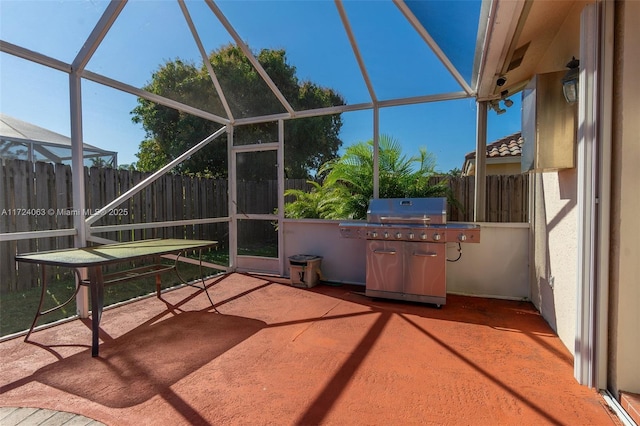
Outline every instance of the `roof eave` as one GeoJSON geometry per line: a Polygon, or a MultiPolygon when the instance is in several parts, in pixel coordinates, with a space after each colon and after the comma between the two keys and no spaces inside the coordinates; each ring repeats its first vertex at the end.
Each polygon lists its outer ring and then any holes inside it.
{"type": "Polygon", "coordinates": [[[474,75],[476,79],[475,85],[478,101],[495,99],[497,89],[496,80],[503,74],[515,47],[513,43],[522,25],[522,17],[526,2],[525,0],[492,0],[484,3],[481,12],[478,39],[476,47],[476,57],[474,63],[474,75]],[[484,29],[484,33],[480,33],[481,29],[484,29]]]}

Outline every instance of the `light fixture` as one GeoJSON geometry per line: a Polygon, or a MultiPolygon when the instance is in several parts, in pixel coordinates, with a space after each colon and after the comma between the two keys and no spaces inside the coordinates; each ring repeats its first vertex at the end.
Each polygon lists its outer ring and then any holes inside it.
{"type": "Polygon", "coordinates": [[[506,111],[506,109],[500,108],[499,100],[494,100],[489,103],[489,107],[495,111],[497,115],[500,115],[505,113],[506,111]]]}
{"type": "Polygon", "coordinates": [[[563,90],[564,96],[567,102],[571,104],[575,103],[578,99],[579,68],[579,60],[572,56],[572,60],[565,66],[569,69],[563,77],[562,80],[563,90]]]}

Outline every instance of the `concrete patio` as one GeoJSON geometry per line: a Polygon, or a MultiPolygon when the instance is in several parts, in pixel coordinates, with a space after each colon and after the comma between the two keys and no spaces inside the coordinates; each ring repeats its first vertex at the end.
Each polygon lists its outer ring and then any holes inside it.
{"type": "Polygon", "coordinates": [[[573,376],[573,358],[531,303],[450,295],[441,310],[423,305],[370,299],[362,294],[363,287],[320,285],[311,289],[296,288],[274,279],[240,274],[232,274],[211,280],[209,289],[219,313],[215,312],[204,295],[190,287],[164,292],[161,300],[151,297],[104,311],[102,319],[100,357],[90,357],[90,321],[74,320],[33,333],[30,344],[17,337],[0,343],[1,371],[0,407],[29,407],[71,412],[108,425],[207,424],[241,425],[280,424],[387,425],[427,424],[522,425],[560,424],[583,425],[621,424],[596,391],[578,384],[573,376]]]}

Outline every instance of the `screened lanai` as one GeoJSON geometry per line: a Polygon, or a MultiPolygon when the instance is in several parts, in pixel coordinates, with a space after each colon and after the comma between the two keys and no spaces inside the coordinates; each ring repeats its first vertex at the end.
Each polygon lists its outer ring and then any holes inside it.
{"type": "MultiPolygon", "coordinates": [[[[483,21],[489,10],[479,2],[264,2],[162,1],[158,2],[64,2],[55,5],[43,3],[37,13],[18,1],[3,4],[2,29],[3,97],[17,99],[37,97],[40,112],[28,112],[69,130],[76,147],[84,140],[109,141],[109,148],[118,151],[119,164],[142,163],[156,153],[141,157],[142,144],[171,146],[169,154],[153,160],[156,174],[122,192],[103,199],[106,206],[91,206],[97,214],[73,219],[80,247],[87,241],[104,242],[106,230],[113,231],[114,223],[105,224],[104,212],[120,206],[166,172],[179,170],[228,178],[229,192],[226,208],[216,210],[215,217],[189,217],[187,224],[222,223],[229,228],[221,232],[229,241],[229,268],[244,267],[242,253],[259,243],[246,241],[247,232],[276,248],[265,259],[249,261],[247,267],[286,275],[282,228],[271,223],[283,221],[285,178],[312,179],[323,163],[339,155],[346,146],[362,141],[378,141],[381,134],[388,135],[416,151],[423,147],[436,155],[442,172],[457,168],[476,144],[476,90],[482,45],[483,21]],[[257,208],[249,200],[257,196],[242,182],[272,180],[279,186],[257,208]],[[249,80],[239,84],[228,65],[239,57],[249,80]],[[329,130],[321,139],[311,133],[319,126],[329,130]],[[43,74],[44,80],[23,78],[43,74]]],[[[86,201],[78,195],[85,184],[77,161],[74,167],[74,210],[87,211],[86,201]]],[[[127,227],[156,228],[158,223],[141,223],[139,214],[127,227]]],[[[374,198],[377,194],[377,167],[374,167],[374,198]]],[[[3,102],[19,111],[26,106],[3,102]]],[[[520,126],[517,114],[509,126],[520,126]]],[[[47,230],[50,236],[69,230],[47,230]]]]}
{"type": "MultiPolygon", "coordinates": [[[[65,136],[0,113],[0,159],[19,159],[31,161],[41,161],[62,164],[71,164],[71,139],[65,136]]],[[[112,167],[117,167],[117,153],[99,148],[85,143],[83,147],[83,156],[86,165],[97,164],[103,164],[112,167]]]]}
{"type": "MultiPolygon", "coordinates": [[[[380,151],[386,141],[396,141],[409,156],[424,148],[435,156],[437,174],[454,176],[469,152],[476,151],[476,171],[466,203],[469,216],[459,220],[481,226],[482,242],[463,246],[461,261],[447,264],[447,291],[452,294],[531,302],[571,355],[565,357],[578,383],[612,392],[614,400],[638,392],[637,281],[636,243],[637,181],[637,125],[626,111],[636,111],[634,80],[638,67],[632,44],[638,39],[636,2],[512,0],[470,1],[93,1],[47,2],[0,1],[0,112],[72,138],[72,166],[33,167],[16,161],[3,174],[2,209],[24,194],[22,211],[55,212],[54,216],[5,216],[0,223],[0,241],[3,253],[20,253],[152,238],[193,238],[219,241],[218,248],[205,265],[216,272],[249,272],[288,280],[290,256],[303,253],[322,256],[322,274],[326,283],[362,286],[365,281],[364,241],[340,239],[337,220],[288,218],[286,189],[305,189],[322,181],[323,166],[359,143],[369,143],[372,155],[371,198],[380,196],[380,151]],[[488,189],[484,155],[488,144],[521,131],[525,142],[544,140],[528,172],[517,176],[527,181],[528,193],[519,198],[528,215],[519,222],[492,223],[486,215],[495,201],[488,189]],[[121,170],[83,166],[82,147],[85,142],[116,152],[121,170]],[[578,59],[578,100],[566,100],[561,91],[572,59],[578,59]]],[[[1,265],[8,288],[38,287],[38,269],[17,268],[11,259],[1,265]]],[[[76,306],[81,317],[88,317],[88,296],[81,293],[76,306]]],[[[453,245],[446,252],[458,256],[453,245]]]]}

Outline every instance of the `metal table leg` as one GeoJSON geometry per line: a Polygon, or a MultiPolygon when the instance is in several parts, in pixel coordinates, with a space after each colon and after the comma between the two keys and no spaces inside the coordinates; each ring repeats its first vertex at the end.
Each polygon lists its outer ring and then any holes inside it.
{"type": "Polygon", "coordinates": [[[204,291],[214,310],[214,311],[219,313],[209,293],[206,285],[206,281],[203,270],[202,257],[202,249],[198,249],[199,254],[198,259],[200,275],[200,280],[203,286],[201,287],[193,283],[190,283],[182,277],[179,273],[177,265],[181,256],[185,258],[185,250],[178,252],[174,261],[174,270],[178,279],[184,284],[196,288],[200,289],[204,291]]]}
{"type": "Polygon", "coordinates": [[[42,307],[44,304],[44,300],[47,288],[46,271],[46,266],[43,264],[41,264],[42,277],[41,286],[41,293],[39,302],[37,310],[30,328],[27,333],[24,339],[25,343],[28,340],[34,329],[40,316],[42,316],[62,308],[75,299],[81,285],[81,280],[79,270],[73,269],[78,279],[77,281],[75,290],[71,297],[63,303],[59,305],[44,311],[42,311],[42,307]]]}
{"type": "Polygon", "coordinates": [[[96,358],[99,354],[99,340],[100,322],[104,304],[104,283],[102,270],[101,266],[98,266],[90,268],[90,289],[91,293],[92,319],[92,356],[96,358]]]}

